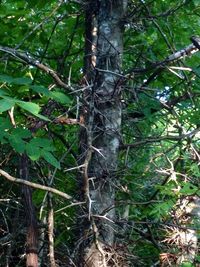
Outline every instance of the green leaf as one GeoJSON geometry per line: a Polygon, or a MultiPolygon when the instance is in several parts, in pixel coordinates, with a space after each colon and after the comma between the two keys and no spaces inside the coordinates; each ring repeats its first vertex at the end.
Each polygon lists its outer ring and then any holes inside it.
{"type": "Polygon", "coordinates": [[[0,75],[0,80],[1,82],[5,82],[11,84],[13,82],[14,78],[10,76],[6,75],[2,75],[4,74],[0,75]]]}
{"type": "Polygon", "coordinates": [[[40,109],[39,105],[31,102],[18,101],[16,104],[21,107],[21,108],[26,110],[31,113],[34,114],[34,115],[39,113],[40,109]]]}
{"type": "Polygon", "coordinates": [[[26,77],[13,78],[13,77],[6,75],[2,74],[1,76],[0,74],[0,80],[1,82],[5,82],[9,84],[24,85],[31,84],[32,82],[32,80],[30,78],[26,77]]]}
{"type": "Polygon", "coordinates": [[[7,130],[11,128],[12,128],[12,126],[9,119],[8,118],[0,117],[0,132],[7,130]]]}
{"type": "Polygon", "coordinates": [[[10,109],[15,105],[15,101],[14,100],[2,99],[0,101],[0,113],[1,113],[10,109]]]}
{"type": "Polygon", "coordinates": [[[183,262],[185,263],[182,263],[181,267],[195,267],[192,263],[188,262],[183,262]]]}
{"type": "Polygon", "coordinates": [[[19,136],[22,140],[23,139],[29,138],[33,135],[32,134],[28,129],[20,128],[14,128],[11,133],[13,135],[19,136]]]}
{"type": "Polygon", "coordinates": [[[40,114],[34,114],[34,113],[32,114],[39,118],[45,121],[49,121],[50,123],[51,120],[44,116],[40,114]]]}
{"type": "Polygon", "coordinates": [[[43,150],[42,153],[43,158],[49,163],[53,166],[59,169],[61,168],[60,166],[60,162],[48,151],[43,150]]]}
{"type": "Polygon", "coordinates": [[[50,92],[46,87],[39,85],[33,85],[29,87],[34,91],[38,93],[40,93],[46,96],[50,96],[50,92]]]}
{"type": "Polygon", "coordinates": [[[6,93],[5,91],[1,89],[0,92],[0,97],[3,97],[7,95],[7,91],[6,93]]]}
{"type": "Polygon", "coordinates": [[[8,143],[6,138],[5,137],[4,133],[0,132],[0,140],[1,144],[5,144],[8,143]]]}
{"type": "Polygon", "coordinates": [[[183,195],[187,195],[185,196],[189,195],[192,195],[198,191],[198,187],[195,186],[188,182],[184,184],[183,188],[181,188],[180,193],[183,195]]]}
{"type": "Polygon", "coordinates": [[[7,142],[6,138],[10,135],[9,134],[8,130],[13,127],[8,119],[9,118],[0,117],[0,142],[3,144],[7,143],[7,142]]]}
{"type": "Polygon", "coordinates": [[[197,7],[199,7],[199,0],[193,0],[194,5],[197,7]]]}
{"type": "Polygon", "coordinates": [[[19,153],[23,153],[25,149],[26,141],[22,139],[30,138],[31,136],[31,132],[29,130],[21,128],[14,128],[11,132],[9,136],[8,135],[8,139],[11,145],[15,150],[15,151],[19,153]]]}
{"type": "Polygon", "coordinates": [[[28,155],[30,159],[34,161],[39,159],[41,155],[41,149],[39,147],[35,146],[33,146],[33,145],[31,142],[27,144],[25,150],[26,148],[27,155],[28,155]]]}
{"type": "Polygon", "coordinates": [[[32,80],[29,78],[25,77],[21,77],[19,78],[14,78],[12,83],[18,85],[27,85],[32,83],[32,80]]]}
{"type": "Polygon", "coordinates": [[[16,152],[21,153],[23,153],[25,148],[25,143],[19,136],[15,135],[10,135],[8,139],[9,139],[10,145],[14,148],[16,152]]]}
{"type": "Polygon", "coordinates": [[[68,96],[61,92],[59,92],[53,91],[55,92],[50,92],[50,96],[57,101],[63,104],[69,104],[70,102],[70,98],[68,96]]]}
{"type": "MultiPolygon", "coordinates": [[[[51,140],[45,138],[41,138],[38,137],[31,139],[29,143],[26,146],[26,151],[29,157],[33,160],[38,160],[42,155],[44,158],[44,154],[47,153],[46,157],[48,157],[48,155],[50,159],[51,155],[53,157],[50,153],[50,157],[49,155],[47,154],[51,152],[49,151],[54,151],[55,149],[53,145],[51,140]]],[[[54,157],[54,161],[55,163],[55,159],[54,157]]]]}
{"type": "Polygon", "coordinates": [[[32,7],[38,6],[39,8],[43,8],[47,3],[47,1],[43,0],[33,0],[29,1],[31,0],[26,0],[27,3],[28,1],[28,7],[30,8],[34,8],[32,7]]]}
{"type": "Polygon", "coordinates": [[[34,103],[30,102],[19,101],[17,100],[16,104],[21,107],[21,108],[26,110],[35,116],[41,119],[47,121],[51,121],[48,118],[40,114],[39,113],[40,109],[39,105],[34,103]]]}
{"type": "Polygon", "coordinates": [[[42,148],[48,151],[54,151],[55,149],[53,145],[51,140],[45,138],[41,138],[37,137],[35,138],[33,138],[30,142],[30,143],[32,146],[42,148]]]}
{"type": "Polygon", "coordinates": [[[193,163],[191,166],[191,168],[190,168],[192,172],[196,177],[200,178],[200,172],[199,165],[197,163],[193,163]]]}

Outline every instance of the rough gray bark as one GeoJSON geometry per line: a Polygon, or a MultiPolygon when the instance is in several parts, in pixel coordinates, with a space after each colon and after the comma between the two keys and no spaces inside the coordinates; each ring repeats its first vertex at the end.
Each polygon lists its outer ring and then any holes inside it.
{"type": "Polygon", "coordinates": [[[126,1],[118,0],[112,1],[104,0],[102,1],[92,1],[88,4],[86,14],[86,42],[85,65],[85,82],[91,84],[92,88],[84,94],[84,104],[82,114],[85,124],[82,130],[81,139],[82,155],[84,155],[83,179],[84,181],[83,189],[85,198],[87,202],[87,217],[92,230],[84,238],[87,244],[86,250],[84,250],[86,266],[111,266],[106,262],[105,249],[106,245],[112,247],[114,242],[114,230],[115,210],[105,211],[114,205],[117,162],[120,139],[121,113],[121,103],[120,98],[121,92],[120,83],[121,59],[123,48],[122,36],[123,32],[122,20],[124,13],[126,1]],[[90,242],[89,238],[92,234],[94,242],[90,242]]]}

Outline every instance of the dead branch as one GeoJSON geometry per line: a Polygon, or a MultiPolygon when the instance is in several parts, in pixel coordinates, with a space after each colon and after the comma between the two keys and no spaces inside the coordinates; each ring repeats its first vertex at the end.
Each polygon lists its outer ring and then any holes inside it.
{"type": "Polygon", "coordinates": [[[195,41],[196,41],[196,45],[193,43],[182,49],[178,51],[173,53],[166,58],[162,61],[157,62],[153,62],[149,67],[145,68],[133,68],[127,71],[126,74],[127,75],[133,73],[143,73],[147,71],[149,71],[155,68],[163,68],[168,64],[171,62],[173,62],[188,56],[190,56],[195,53],[199,51],[198,47],[197,49],[197,43],[200,48],[200,39],[196,38],[195,41]]]}
{"type": "Polygon", "coordinates": [[[148,138],[144,140],[138,141],[134,143],[130,144],[122,144],[121,147],[123,149],[128,147],[132,148],[136,147],[150,143],[165,141],[169,140],[170,141],[177,141],[185,139],[194,137],[200,130],[200,126],[192,131],[181,135],[169,135],[153,138],[148,138]]]}
{"type": "Polygon", "coordinates": [[[21,184],[32,187],[32,188],[39,189],[45,191],[52,192],[50,193],[56,194],[68,200],[73,198],[71,196],[57,189],[42,185],[28,181],[14,177],[10,175],[6,172],[4,170],[0,169],[0,175],[5,177],[8,180],[15,183],[21,184]]]}
{"type": "Polygon", "coordinates": [[[74,90],[72,87],[63,82],[59,76],[56,72],[56,71],[45,65],[36,60],[30,56],[30,54],[23,52],[21,52],[18,50],[7,47],[0,46],[0,51],[7,53],[16,58],[29,65],[36,67],[41,70],[45,72],[52,77],[57,85],[65,89],[69,90],[73,92],[74,90]]]}

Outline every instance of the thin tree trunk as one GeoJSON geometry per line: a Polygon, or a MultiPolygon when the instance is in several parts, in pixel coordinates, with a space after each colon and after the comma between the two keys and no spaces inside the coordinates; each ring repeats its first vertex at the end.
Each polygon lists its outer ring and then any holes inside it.
{"type": "MultiPolygon", "coordinates": [[[[38,232],[37,221],[34,204],[33,205],[32,198],[32,190],[29,186],[23,185],[22,187],[24,202],[24,207],[26,215],[27,227],[26,249],[26,267],[38,267],[38,232]]],[[[23,154],[20,159],[20,178],[24,180],[29,180],[28,164],[28,160],[27,155],[23,154]]]]}
{"type": "Polygon", "coordinates": [[[48,231],[49,247],[49,251],[50,267],[54,267],[58,266],[56,264],[54,250],[54,211],[52,201],[52,197],[51,193],[49,193],[48,198],[48,209],[49,207],[48,214],[48,231]]]}
{"type": "Polygon", "coordinates": [[[122,22],[125,6],[123,1],[116,0],[114,1],[103,0],[101,1],[90,1],[87,7],[86,16],[86,42],[85,65],[85,80],[87,84],[91,84],[93,87],[84,94],[84,104],[82,108],[82,114],[85,124],[81,132],[80,139],[82,154],[84,156],[83,179],[83,192],[88,205],[84,216],[87,217],[87,222],[84,226],[84,230],[82,251],[84,260],[78,266],[111,266],[107,260],[107,251],[112,248],[115,240],[114,233],[115,210],[106,211],[110,207],[114,205],[115,195],[115,186],[117,178],[117,163],[120,140],[121,112],[121,100],[120,102],[121,90],[120,85],[121,59],[123,47],[122,38],[123,31],[122,22]]]}

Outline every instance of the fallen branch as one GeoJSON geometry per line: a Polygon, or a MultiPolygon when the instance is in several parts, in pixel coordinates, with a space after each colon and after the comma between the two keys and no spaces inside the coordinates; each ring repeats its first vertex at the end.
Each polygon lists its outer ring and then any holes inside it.
{"type": "Polygon", "coordinates": [[[50,193],[56,194],[68,200],[73,198],[71,196],[61,191],[54,188],[53,188],[46,186],[35,183],[29,181],[14,177],[10,175],[6,172],[4,170],[0,169],[0,175],[4,176],[7,180],[20,184],[21,184],[32,187],[32,188],[39,189],[45,191],[52,192],[50,193]]]}

